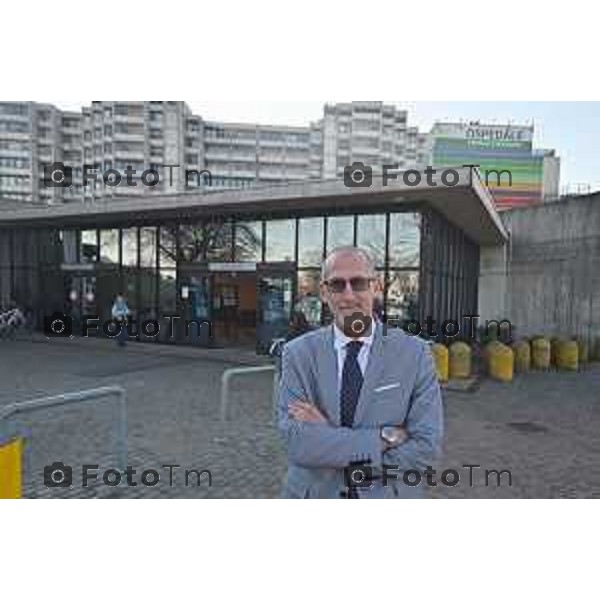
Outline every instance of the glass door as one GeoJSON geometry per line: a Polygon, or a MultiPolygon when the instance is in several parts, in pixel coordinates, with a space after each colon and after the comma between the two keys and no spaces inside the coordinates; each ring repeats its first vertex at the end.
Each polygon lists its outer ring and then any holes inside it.
{"type": "MultiPolygon", "coordinates": [[[[65,314],[73,319],[74,330],[80,333],[84,317],[91,317],[96,315],[96,275],[92,273],[71,272],[65,274],[64,279],[65,289],[64,308],[65,314]]],[[[91,321],[89,326],[97,325],[97,322],[91,321]]]]}
{"type": "Polygon", "coordinates": [[[213,312],[211,300],[211,278],[209,274],[185,274],[181,273],[180,292],[181,303],[184,320],[182,328],[185,343],[203,346],[212,346],[214,336],[213,327],[213,312]],[[185,326],[185,321],[189,321],[189,326],[185,326]]]}
{"type": "Polygon", "coordinates": [[[267,268],[259,270],[257,278],[258,294],[257,319],[257,353],[262,354],[267,353],[273,341],[279,338],[286,338],[292,313],[294,293],[295,272],[290,269],[279,271],[267,268]]]}

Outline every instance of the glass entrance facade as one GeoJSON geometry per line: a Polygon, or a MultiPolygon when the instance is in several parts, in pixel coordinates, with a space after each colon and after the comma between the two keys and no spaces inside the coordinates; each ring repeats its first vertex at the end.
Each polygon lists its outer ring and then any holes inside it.
{"type": "MultiPolygon", "coordinates": [[[[476,285],[478,269],[478,247],[440,215],[428,209],[408,212],[383,211],[272,218],[260,214],[250,218],[225,218],[183,219],[137,226],[115,223],[105,228],[73,228],[9,232],[14,236],[35,236],[51,246],[53,259],[39,275],[35,296],[38,316],[58,307],[79,318],[90,311],[108,319],[112,302],[118,292],[125,294],[138,322],[170,314],[199,321],[207,320],[213,323],[212,342],[205,334],[176,331],[174,338],[140,336],[142,340],[199,344],[254,344],[262,352],[270,339],[284,335],[293,310],[302,311],[313,327],[328,322],[328,314],[319,297],[320,264],[328,251],[340,245],[358,245],[371,253],[383,286],[382,304],[385,318],[399,320],[441,316],[446,312],[471,314],[477,303],[476,285]],[[44,298],[41,280],[53,279],[52,294],[44,298]]],[[[30,305],[25,282],[15,288],[30,305]]],[[[7,276],[18,278],[19,260],[7,276]]]]}

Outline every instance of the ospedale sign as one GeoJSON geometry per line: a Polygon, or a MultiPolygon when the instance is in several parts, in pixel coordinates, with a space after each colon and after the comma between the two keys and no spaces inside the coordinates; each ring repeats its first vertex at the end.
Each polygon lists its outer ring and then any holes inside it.
{"type": "Polygon", "coordinates": [[[434,126],[433,133],[440,136],[452,138],[456,138],[469,140],[519,142],[532,142],[533,136],[533,126],[519,125],[509,125],[483,124],[476,122],[470,123],[439,123],[434,126]]]}

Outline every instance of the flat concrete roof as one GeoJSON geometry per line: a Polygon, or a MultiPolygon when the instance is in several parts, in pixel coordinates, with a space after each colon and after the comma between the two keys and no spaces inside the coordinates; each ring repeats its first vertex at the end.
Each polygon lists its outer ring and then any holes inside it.
{"type": "Polygon", "coordinates": [[[474,169],[472,174],[468,168],[455,168],[460,177],[457,185],[450,187],[441,182],[441,168],[431,178],[436,187],[428,185],[425,175],[419,185],[409,186],[403,182],[401,173],[384,186],[381,177],[373,176],[372,187],[347,188],[341,179],[304,181],[234,190],[196,189],[170,195],[147,194],[92,202],[32,207],[0,211],[0,228],[47,227],[63,228],[72,227],[113,227],[164,222],[176,218],[190,219],[211,216],[235,215],[241,217],[267,214],[271,217],[307,216],[322,214],[337,214],[347,211],[371,211],[407,208],[417,209],[429,206],[438,211],[479,245],[497,245],[506,242],[507,233],[494,205],[492,198],[474,169]]]}

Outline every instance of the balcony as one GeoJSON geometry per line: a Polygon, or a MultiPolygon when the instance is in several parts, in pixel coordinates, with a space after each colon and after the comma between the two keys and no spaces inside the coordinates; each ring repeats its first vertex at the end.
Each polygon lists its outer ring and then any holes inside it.
{"type": "Polygon", "coordinates": [[[210,144],[232,146],[239,145],[246,146],[256,146],[256,139],[252,138],[224,137],[213,137],[209,135],[205,135],[205,142],[210,144]]]}
{"type": "Polygon", "coordinates": [[[246,154],[226,153],[210,151],[205,151],[205,159],[211,161],[231,162],[256,163],[256,154],[246,154]]]}
{"type": "Polygon", "coordinates": [[[30,120],[30,114],[9,114],[0,112],[0,120],[10,122],[15,122],[28,123],[30,120]]]}
{"type": "Polygon", "coordinates": [[[113,123],[130,123],[143,124],[145,120],[144,111],[140,112],[132,112],[125,114],[114,114],[113,119],[113,123]]]}
{"type": "Polygon", "coordinates": [[[253,169],[226,169],[218,167],[210,167],[208,170],[210,171],[213,178],[218,177],[225,177],[248,178],[254,178],[256,175],[256,171],[253,169]]]}
{"type": "Polygon", "coordinates": [[[27,158],[31,155],[30,151],[25,149],[21,150],[5,149],[0,148],[0,157],[21,158],[27,158]]]}
{"type": "Polygon", "coordinates": [[[0,174],[5,175],[24,176],[28,176],[31,171],[31,167],[4,166],[0,163],[0,174]]]}
{"type": "Polygon", "coordinates": [[[145,134],[143,128],[141,131],[125,132],[119,132],[115,131],[113,134],[113,140],[118,141],[143,143],[145,140],[145,134]]]}

